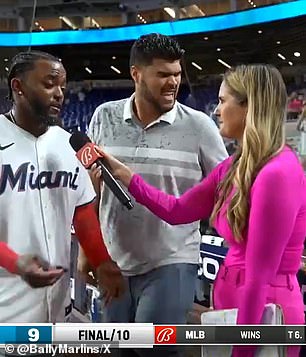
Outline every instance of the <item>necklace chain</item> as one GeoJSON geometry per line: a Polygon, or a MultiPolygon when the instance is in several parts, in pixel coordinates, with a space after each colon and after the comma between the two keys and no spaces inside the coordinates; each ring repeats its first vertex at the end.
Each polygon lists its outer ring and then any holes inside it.
{"type": "Polygon", "coordinates": [[[9,116],[11,120],[14,124],[16,124],[16,120],[12,110],[9,112],[9,116]]]}

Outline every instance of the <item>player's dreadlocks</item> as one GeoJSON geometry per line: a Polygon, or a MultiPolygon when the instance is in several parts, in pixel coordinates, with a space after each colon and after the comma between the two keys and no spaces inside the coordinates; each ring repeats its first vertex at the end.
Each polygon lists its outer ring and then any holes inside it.
{"type": "Polygon", "coordinates": [[[21,52],[16,55],[11,61],[9,70],[8,75],[7,84],[8,82],[8,99],[12,101],[13,99],[11,84],[11,80],[16,77],[20,77],[24,75],[28,71],[32,70],[35,66],[35,62],[39,60],[48,60],[56,62],[61,62],[58,58],[48,53],[43,52],[39,51],[31,51],[27,52],[21,52]]]}

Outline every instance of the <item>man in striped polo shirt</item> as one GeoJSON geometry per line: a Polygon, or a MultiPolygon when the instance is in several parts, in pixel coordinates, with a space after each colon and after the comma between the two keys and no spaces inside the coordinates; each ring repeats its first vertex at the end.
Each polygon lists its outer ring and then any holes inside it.
{"type": "MultiPolygon", "coordinates": [[[[102,104],[96,110],[90,123],[89,136],[96,143],[140,174],[153,185],[171,194],[179,195],[197,183],[228,155],[215,123],[205,114],[178,103],[176,99],[181,79],[181,59],[184,52],[173,38],[157,34],[144,35],[133,44],[130,56],[130,71],[135,84],[135,93],[129,98],[102,104]]],[[[115,300],[103,310],[103,322],[152,322],[158,324],[186,324],[186,315],[193,303],[199,255],[200,236],[198,223],[176,226],[171,226],[157,218],[141,205],[136,204],[133,210],[127,211],[105,186],[101,193],[99,214],[107,248],[112,258],[117,262],[126,278],[128,287],[123,298],[115,300]]],[[[163,353],[173,356],[178,355],[171,351],[158,351],[159,356],[163,353]]],[[[146,350],[144,355],[149,356],[150,351],[146,350]]]]}

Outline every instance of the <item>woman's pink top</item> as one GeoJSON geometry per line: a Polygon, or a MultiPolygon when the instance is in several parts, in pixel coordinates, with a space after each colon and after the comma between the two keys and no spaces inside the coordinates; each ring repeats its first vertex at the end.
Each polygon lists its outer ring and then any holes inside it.
{"type": "MultiPolygon", "coordinates": [[[[236,243],[225,214],[228,204],[228,200],[223,206],[213,225],[218,232],[229,243],[229,251],[224,263],[228,266],[237,265],[245,268],[245,282],[238,308],[238,324],[260,324],[266,299],[268,286],[277,273],[296,273],[299,269],[304,240],[306,235],[306,182],[303,170],[294,152],[286,146],[280,153],[269,161],[259,172],[251,188],[250,195],[250,209],[247,227],[245,231],[243,243],[236,243]]],[[[169,195],[148,184],[138,174],[134,175],[129,186],[130,193],[135,197],[136,201],[144,205],[156,215],[171,225],[183,224],[207,218],[211,215],[215,202],[217,185],[223,178],[230,166],[233,159],[231,156],[220,164],[200,183],[186,192],[180,197],[169,195]]]]}

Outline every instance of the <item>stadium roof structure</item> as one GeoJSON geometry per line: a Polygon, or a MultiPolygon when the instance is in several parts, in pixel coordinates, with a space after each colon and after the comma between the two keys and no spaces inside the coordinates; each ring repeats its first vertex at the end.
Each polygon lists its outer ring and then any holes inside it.
{"type": "MultiPolygon", "coordinates": [[[[186,51],[186,67],[189,78],[193,82],[202,81],[207,75],[223,73],[227,65],[232,66],[242,63],[252,63],[256,62],[271,63],[288,71],[305,71],[306,61],[306,0],[300,0],[288,3],[243,11],[227,14],[155,24],[140,25],[98,30],[55,31],[27,33],[0,33],[0,65],[0,75],[5,76],[7,60],[19,51],[31,48],[48,51],[60,57],[68,71],[69,78],[73,80],[88,79],[129,79],[129,71],[128,64],[130,47],[139,34],[157,31],[175,36],[186,51]],[[110,66],[119,70],[115,71],[110,66]]],[[[51,13],[59,6],[67,8],[79,7],[94,8],[96,3],[105,6],[109,4],[118,6],[123,4],[117,1],[72,0],[47,0],[40,3],[49,4],[51,13]]],[[[17,8],[22,3],[23,9],[30,8],[31,0],[15,0],[17,8]]],[[[188,1],[171,0],[173,1],[160,1],[160,6],[170,3],[180,5],[192,2],[188,1]]],[[[149,6],[147,1],[125,1],[131,6],[136,6],[139,2],[144,6],[149,6]]],[[[0,10],[5,2],[13,3],[0,0],[0,10]]]]}
{"type": "MultiPolygon", "coordinates": [[[[207,32],[176,36],[182,46],[186,51],[186,68],[190,78],[194,82],[208,75],[222,73],[226,68],[222,62],[231,66],[243,63],[271,63],[280,68],[288,67],[293,70],[306,72],[306,15],[297,18],[227,30],[205,33],[207,32]],[[198,64],[202,70],[195,67],[192,62],[198,64]]],[[[108,79],[129,78],[129,52],[133,41],[122,41],[109,43],[95,44],[47,46],[42,46],[38,48],[54,53],[59,56],[68,69],[69,76],[75,79],[88,78],[99,78],[108,79]],[[114,66],[120,70],[120,74],[111,70],[110,66],[114,66]],[[91,74],[85,71],[85,67],[91,68],[91,74]]]]}

